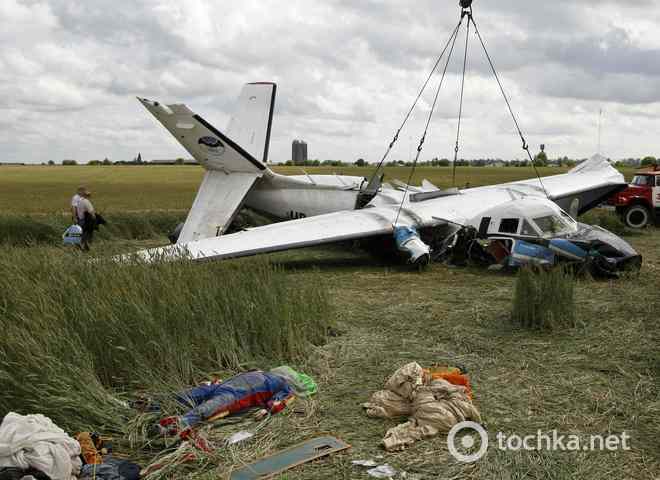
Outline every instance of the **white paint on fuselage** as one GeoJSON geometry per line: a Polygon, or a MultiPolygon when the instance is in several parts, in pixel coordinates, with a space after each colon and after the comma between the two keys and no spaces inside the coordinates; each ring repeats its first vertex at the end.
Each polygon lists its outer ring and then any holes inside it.
{"type": "Polygon", "coordinates": [[[361,188],[366,185],[365,179],[361,177],[332,175],[309,175],[287,176],[272,173],[262,177],[246,197],[245,205],[250,208],[276,218],[283,219],[305,218],[334,212],[355,209],[357,198],[361,188]]]}

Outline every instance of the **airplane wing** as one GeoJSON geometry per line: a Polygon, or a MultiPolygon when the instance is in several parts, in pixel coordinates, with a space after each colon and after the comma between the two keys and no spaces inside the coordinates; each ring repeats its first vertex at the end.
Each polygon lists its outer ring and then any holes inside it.
{"type": "MultiPolygon", "coordinates": [[[[143,251],[137,254],[147,261],[173,260],[185,253],[193,260],[217,260],[240,257],[299,248],[387,234],[392,234],[397,209],[387,208],[371,208],[354,211],[344,211],[302,219],[273,224],[215,238],[211,238],[182,245],[175,245],[143,251]]],[[[410,221],[409,217],[401,218],[410,221]]]]}
{"type": "Polygon", "coordinates": [[[626,187],[627,183],[623,175],[611,165],[607,159],[600,155],[596,155],[566,173],[542,178],[541,182],[537,179],[532,179],[504,184],[491,187],[483,187],[479,189],[500,188],[510,188],[529,195],[542,196],[547,192],[548,196],[563,209],[575,216],[580,215],[597,206],[616,192],[626,187]]]}

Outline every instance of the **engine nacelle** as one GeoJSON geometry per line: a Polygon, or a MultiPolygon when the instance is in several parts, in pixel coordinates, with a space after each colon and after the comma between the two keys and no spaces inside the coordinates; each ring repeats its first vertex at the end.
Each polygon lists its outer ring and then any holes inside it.
{"type": "Polygon", "coordinates": [[[394,237],[397,248],[401,253],[407,257],[408,263],[421,266],[428,265],[430,262],[430,248],[421,239],[418,232],[414,227],[404,226],[400,226],[394,228],[394,237]]]}

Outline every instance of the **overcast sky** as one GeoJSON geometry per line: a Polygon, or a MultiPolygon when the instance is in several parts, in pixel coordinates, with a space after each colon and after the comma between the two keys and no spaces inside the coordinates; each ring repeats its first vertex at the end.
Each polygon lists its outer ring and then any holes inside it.
{"type": "MultiPolygon", "coordinates": [[[[378,161],[459,18],[458,0],[323,0],[191,0],[183,1],[147,0],[140,2],[120,0],[0,0],[0,161],[39,162],[69,158],[84,162],[93,159],[129,159],[141,152],[144,160],[188,156],[135,99],[136,95],[169,103],[182,102],[223,131],[244,82],[273,81],[279,85],[272,140],[271,161],[290,160],[292,139],[301,137],[309,143],[310,158],[378,161]]],[[[545,142],[549,156],[587,157],[597,151],[599,110],[603,108],[602,153],[614,158],[660,154],[660,3],[653,0],[556,0],[552,1],[474,0],[475,17],[532,147],[545,142]]],[[[471,36],[466,86],[461,158],[499,157],[507,159],[523,157],[520,142],[476,38],[471,36]]],[[[459,42],[422,157],[453,157],[458,107],[459,74],[463,45],[459,42]]],[[[391,158],[407,159],[419,140],[431,99],[424,99],[391,158]]]]}

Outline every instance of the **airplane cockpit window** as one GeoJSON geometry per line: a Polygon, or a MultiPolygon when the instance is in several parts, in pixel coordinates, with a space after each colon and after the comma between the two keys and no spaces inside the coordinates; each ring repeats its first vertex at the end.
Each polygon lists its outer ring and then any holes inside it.
{"type": "Polygon", "coordinates": [[[520,223],[520,219],[516,218],[510,219],[502,219],[500,225],[499,232],[502,233],[515,234],[518,232],[518,228],[520,223]]]}
{"type": "Polygon", "coordinates": [[[525,220],[522,227],[521,231],[521,235],[524,236],[535,236],[533,237],[539,236],[537,232],[531,225],[527,220],[525,220]]]}
{"type": "Polygon", "coordinates": [[[543,216],[545,217],[534,218],[534,222],[540,229],[544,234],[558,234],[569,230],[571,225],[567,223],[567,221],[557,215],[543,216]]]}

